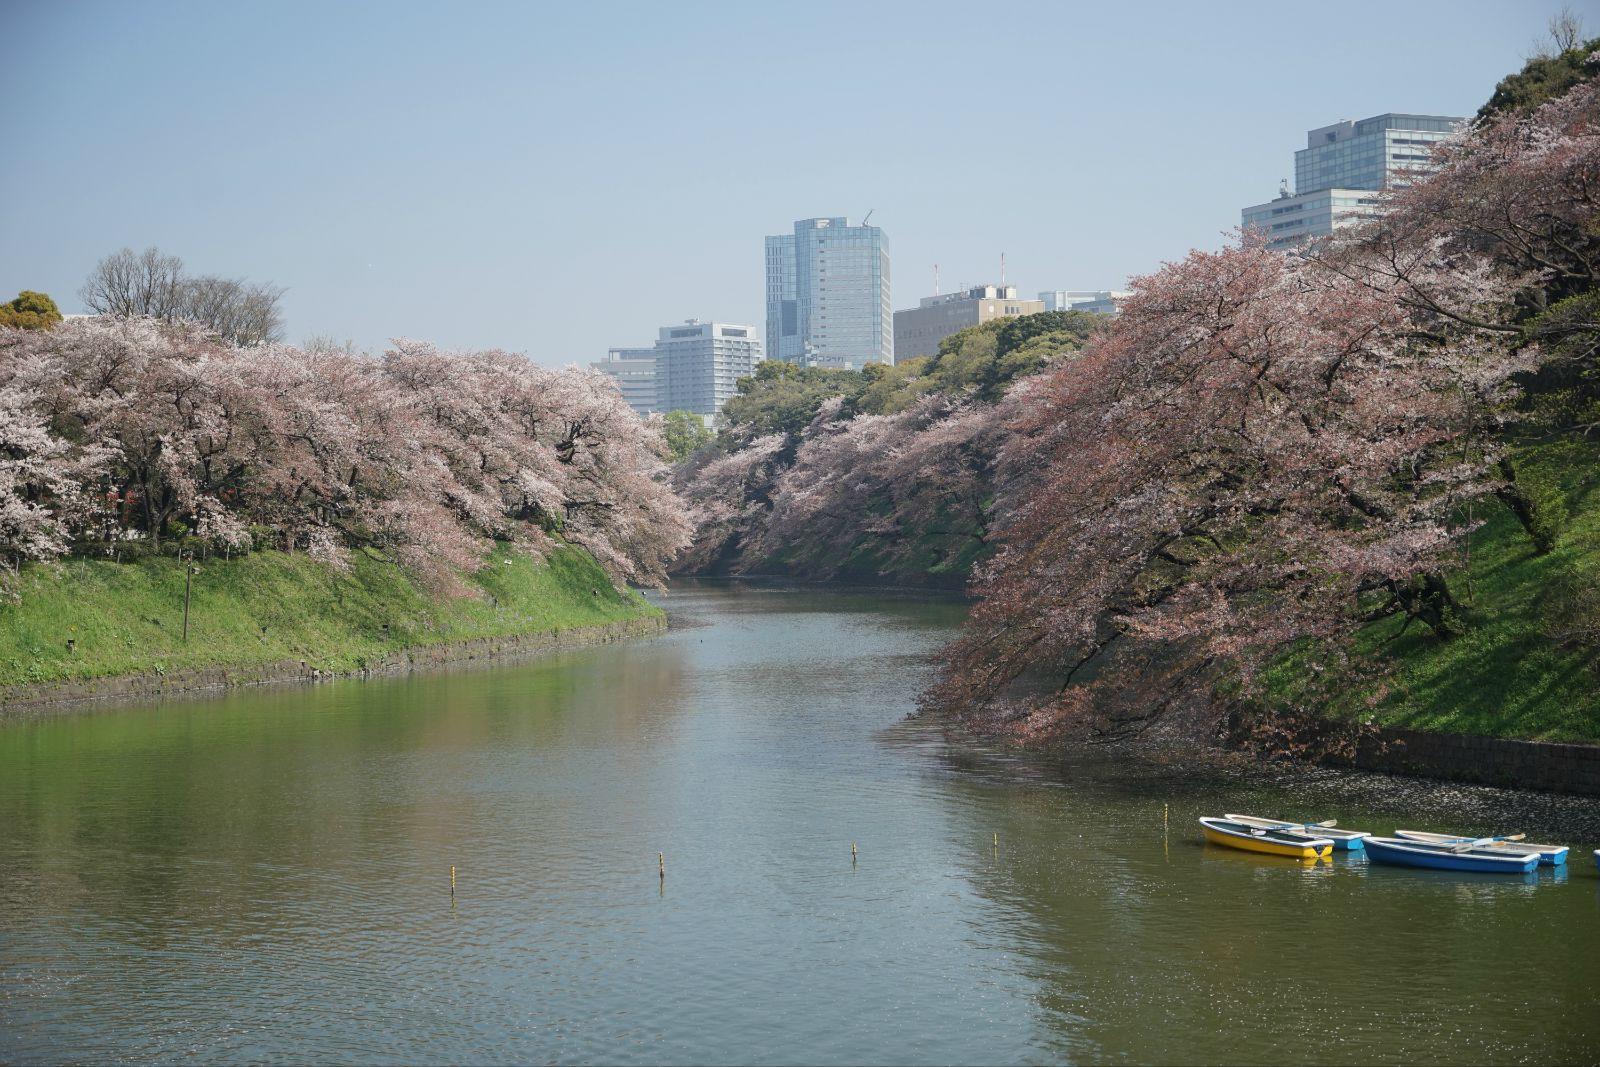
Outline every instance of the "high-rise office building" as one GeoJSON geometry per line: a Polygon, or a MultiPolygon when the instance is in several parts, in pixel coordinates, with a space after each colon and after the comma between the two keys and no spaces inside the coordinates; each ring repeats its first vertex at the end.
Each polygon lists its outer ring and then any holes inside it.
{"type": "Polygon", "coordinates": [[[1019,299],[1015,287],[986,284],[969,288],[959,292],[922,298],[919,307],[895,312],[893,318],[893,338],[895,358],[900,361],[936,354],[940,341],[959,330],[997,318],[1033,314],[1044,310],[1043,302],[1037,300],[1019,299]]]}
{"type": "Polygon", "coordinates": [[[656,401],[658,411],[687,410],[705,416],[714,415],[728,399],[736,394],[737,379],[753,374],[762,357],[762,342],[753,326],[698,321],[691,319],[682,324],[660,328],[654,350],[656,401]]]}
{"type": "Polygon", "coordinates": [[[656,356],[654,348],[611,348],[605,359],[591,363],[591,368],[611,376],[616,380],[624,399],[634,411],[642,416],[661,410],[657,405],[656,372],[656,356]]]}
{"type": "Polygon", "coordinates": [[[1046,311],[1065,311],[1074,310],[1112,315],[1117,314],[1121,305],[1132,293],[1125,291],[1077,291],[1055,290],[1039,292],[1039,298],[1046,311]]]}
{"type": "Polygon", "coordinates": [[[888,244],[881,227],[851,224],[847,217],[802,219],[794,223],[793,233],[766,237],[766,350],[768,357],[809,366],[858,369],[869,363],[893,363],[895,357],[888,244]]]}
{"type": "Polygon", "coordinates": [[[1270,248],[1285,249],[1370,217],[1381,209],[1381,199],[1372,194],[1402,185],[1435,169],[1431,161],[1431,146],[1449,136],[1464,121],[1458,117],[1388,113],[1357,121],[1346,121],[1308,131],[1306,148],[1295,152],[1295,192],[1284,188],[1276,200],[1242,209],[1242,226],[1263,233],[1270,248]]]}

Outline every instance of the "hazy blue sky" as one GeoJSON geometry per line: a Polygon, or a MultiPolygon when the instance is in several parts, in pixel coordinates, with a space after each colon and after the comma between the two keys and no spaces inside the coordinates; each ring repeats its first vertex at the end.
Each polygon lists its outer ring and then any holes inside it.
{"type": "MultiPolygon", "coordinates": [[[[0,293],[43,288],[77,311],[76,289],[96,258],[121,246],[160,245],[199,271],[243,275],[284,284],[290,340],[321,334],[375,348],[391,335],[523,350],[550,364],[592,360],[609,346],[649,342],[657,326],[692,316],[761,324],[763,313],[762,238],[805,216],[874,214],[891,239],[895,307],[915,306],[939,262],[945,289],[995,278],[1004,251],[1010,280],[1024,290],[1112,287],[1196,246],[1216,246],[1244,204],[1271,198],[1309,127],[1391,110],[1470,115],[1526,53],[1560,3],[1461,2],[1221,3],[1188,0],[1078,4],[794,4],[36,3],[8,0],[0,44],[0,96],[8,128],[0,154],[0,293]]],[[[1600,25],[1593,0],[1575,5],[1594,32],[1600,25]]]]}

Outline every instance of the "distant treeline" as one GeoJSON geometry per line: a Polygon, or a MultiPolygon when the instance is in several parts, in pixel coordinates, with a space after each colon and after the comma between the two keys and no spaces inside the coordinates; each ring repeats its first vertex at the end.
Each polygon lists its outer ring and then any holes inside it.
{"type": "Polygon", "coordinates": [[[905,584],[961,584],[984,546],[997,452],[1005,437],[1002,401],[1011,383],[1078,349],[1102,319],[1082,312],[1052,312],[972,326],[944,339],[936,355],[857,371],[832,371],[767,361],[724,408],[719,440],[677,468],[680,488],[698,510],[694,545],[675,564],[680,570],[717,573],[783,573],[814,580],[847,579],[905,584]]]}
{"type": "Polygon", "coordinates": [[[557,539],[586,548],[617,581],[656,583],[690,531],[683,506],[665,481],[659,430],[634,416],[608,379],[593,372],[549,369],[500,351],[448,353],[418,342],[398,342],[379,359],[319,345],[306,348],[263,342],[241,347],[186,319],[135,314],[71,320],[44,330],[0,327],[0,561],[10,568],[75,552],[108,556],[178,544],[195,551],[236,552],[258,545],[305,551],[336,563],[357,548],[391,559],[438,588],[455,588],[459,570],[477,567],[491,539],[508,542],[538,555],[557,539]]]}

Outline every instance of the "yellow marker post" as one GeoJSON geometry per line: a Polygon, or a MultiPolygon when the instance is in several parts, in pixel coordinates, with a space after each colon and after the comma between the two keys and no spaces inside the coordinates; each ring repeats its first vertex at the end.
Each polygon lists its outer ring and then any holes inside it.
{"type": "Polygon", "coordinates": [[[453,864],[450,868],[450,885],[451,895],[454,896],[456,887],[456,868],[453,864]]]}

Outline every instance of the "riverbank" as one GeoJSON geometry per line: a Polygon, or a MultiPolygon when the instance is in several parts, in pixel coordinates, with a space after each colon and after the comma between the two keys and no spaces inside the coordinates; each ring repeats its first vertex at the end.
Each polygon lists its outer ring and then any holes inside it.
{"type": "MultiPolygon", "coordinates": [[[[1467,518],[1480,523],[1463,542],[1463,564],[1445,576],[1459,608],[1461,633],[1444,640],[1421,624],[1395,617],[1376,622],[1357,636],[1357,649],[1386,668],[1380,680],[1354,680],[1323,712],[1328,718],[1368,723],[1397,731],[1583,745],[1600,743],[1600,681],[1595,648],[1582,641],[1557,639],[1566,626],[1561,607],[1570,590],[1593,584],[1600,575],[1600,441],[1558,440],[1519,450],[1516,459],[1519,476],[1545,486],[1560,499],[1564,519],[1549,551],[1541,553],[1509,509],[1494,497],[1481,499],[1467,518]]],[[[1306,703],[1304,659],[1291,656],[1269,675],[1269,692],[1287,703],[1306,703]]]]}
{"type": "Polygon", "coordinates": [[[707,563],[675,572],[676,577],[775,581],[836,588],[903,588],[962,594],[970,580],[972,569],[986,554],[981,528],[964,529],[958,528],[937,533],[925,529],[860,537],[844,547],[829,543],[791,542],[772,555],[749,555],[739,546],[707,563]]]}
{"type": "Polygon", "coordinates": [[[299,554],[259,552],[235,560],[201,562],[190,591],[188,640],[183,635],[184,573],[176,559],[153,558],[127,563],[81,560],[24,569],[17,579],[18,600],[0,606],[0,715],[51,704],[106,699],[135,699],[188,690],[407,671],[456,661],[522,655],[662,630],[666,617],[635,592],[616,589],[590,556],[565,547],[541,562],[498,548],[467,581],[469,595],[441,598],[422,588],[393,565],[367,553],[353,553],[348,569],[334,568],[299,554]]]}
{"type": "Polygon", "coordinates": [[[1600,745],[1512,739],[1311,716],[1269,720],[1245,711],[1234,711],[1220,729],[1223,748],[1276,762],[1275,753],[1290,754],[1295,763],[1361,770],[1399,777],[1600,798],[1600,745]]]}

